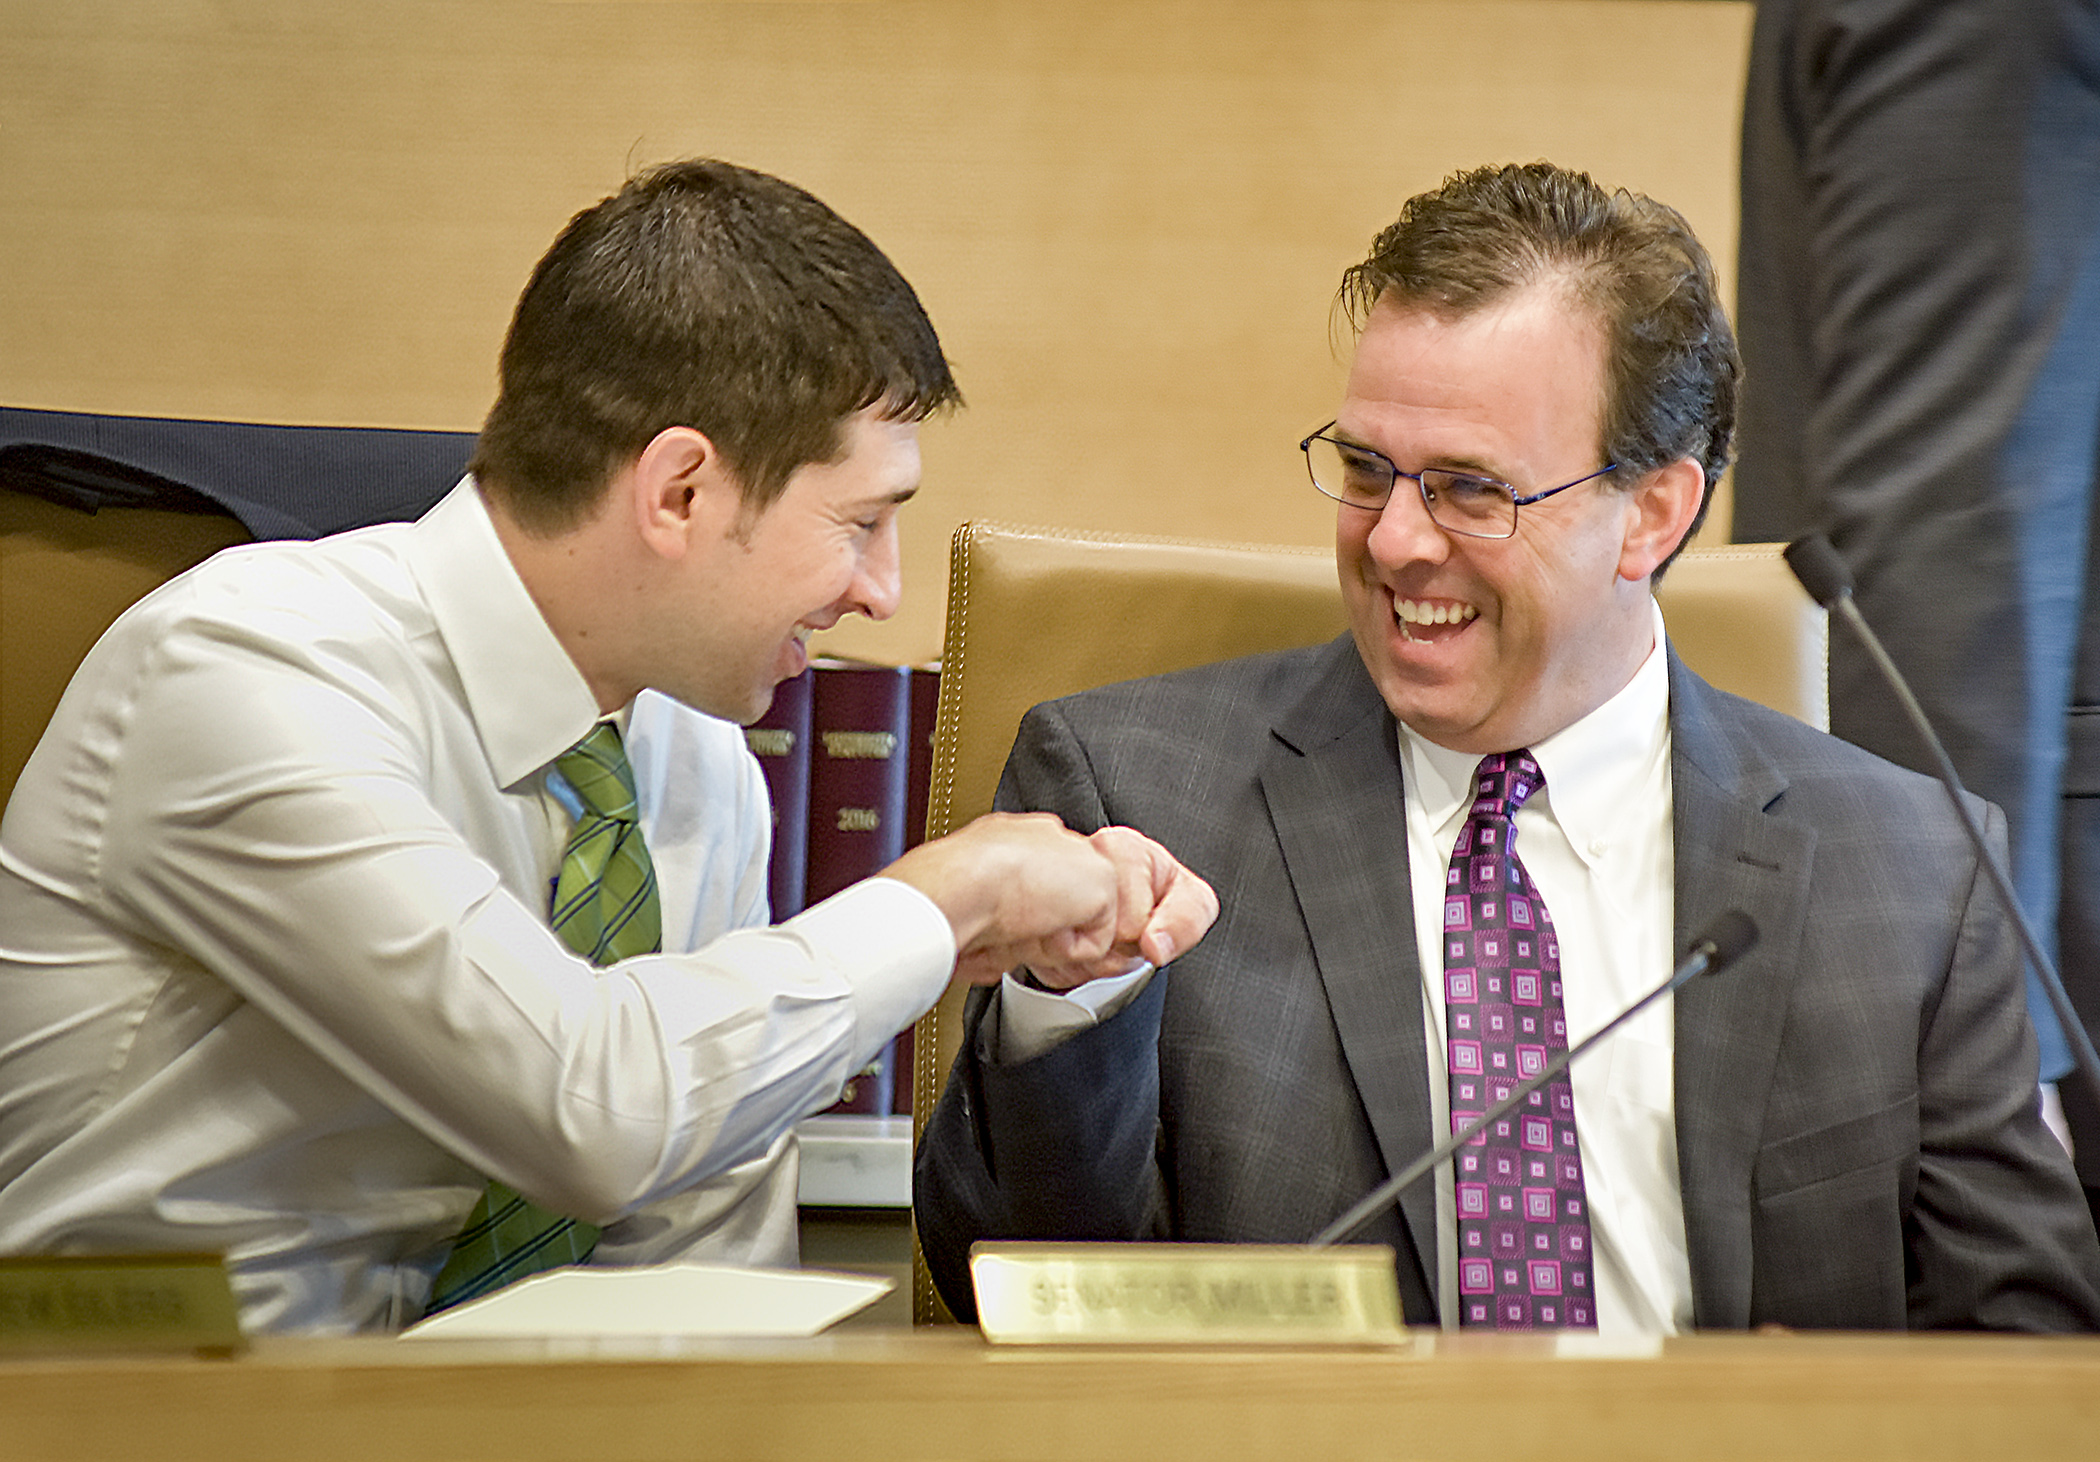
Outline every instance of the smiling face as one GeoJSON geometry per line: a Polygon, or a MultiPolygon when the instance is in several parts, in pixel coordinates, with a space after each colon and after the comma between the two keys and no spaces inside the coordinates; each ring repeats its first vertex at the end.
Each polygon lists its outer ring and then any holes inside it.
{"type": "Polygon", "coordinates": [[[918,487],[921,469],[916,423],[889,420],[870,407],[846,420],[842,457],[797,468],[780,496],[756,515],[742,511],[695,556],[687,577],[693,595],[677,626],[684,641],[666,649],[685,667],[678,684],[659,687],[712,714],[747,724],[764,713],[778,684],[806,668],[806,636],[856,612],[880,621],[895,613],[902,592],[896,512],[918,487]]]}
{"type": "MultiPolygon", "coordinates": [[[[1432,522],[1412,481],[1401,479],[1382,512],[1338,506],[1337,559],[1353,637],[1376,686],[1398,719],[1436,744],[1479,755],[1531,745],[1577,721],[1626,685],[1652,646],[1648,576],[1690,524],[1684,493],[1704,478],[1688,460],[1626,484],[1618,473],[1521,509],[1516,536],[1493,541],[1450,534],[1432,522]]],[[[1364,324],[1333,436],[1383,452],[1402,472],[1441,467],[1493,477],[1527,494],[1579,478],[1605,464],[1598,456],[1604,384],[1604,342],[1598,325],[1549,286],[1525,288],[1475,313],[1453,319],[1381,299],[1364,324]]]]}

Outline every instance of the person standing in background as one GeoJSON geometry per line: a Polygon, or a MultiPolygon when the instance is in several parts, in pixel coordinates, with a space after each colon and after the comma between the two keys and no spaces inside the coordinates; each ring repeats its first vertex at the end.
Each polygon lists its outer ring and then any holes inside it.
{"type": "MultiPolygon", "coordinates": [[[[2030,918],[2056,944],[2065,982],[2088,1029],[2100,1027],[2100,614],[2092,518],[2100,428],[2100,7],[2091,0],[1874,0],[1759,0],[1751,49],[1742,148],[1739,317],[1746,381],[1733,527],[1738,541],[1777,540],[1823,529],[1853,570],[1856,601],[1916,690],[1966,785],[2007,811],[2015,882],[2030,918]]],[[[1891,759],[1923,769],[1928,754],[1863,651],[1843,635],[1831,644],[1832,730],[1891,759]]],[[[2100,1211],[2100,1109],[2079,1082],[2062,1090],[2088,1200],[2100,1211]]],[[[2071,1070],[2068,1045],[2033,975],[2028,990],[2047,1082],[2071,1070]]]]}

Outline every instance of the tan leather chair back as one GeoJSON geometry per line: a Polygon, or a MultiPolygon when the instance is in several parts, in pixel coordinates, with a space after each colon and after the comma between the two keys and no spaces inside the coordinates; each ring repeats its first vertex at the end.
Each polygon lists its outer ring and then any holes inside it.
{"type": "Polygon", "coordinates": [[[247,530],[231,516],[150,508],[106,508],[91,514],[14,491],[0,490],[0,808],[4,803],[81,658],[120,613],[153,588],[225,546],[250,540],[247,530]]]}
{"type": "MultiPolygon", "coordinates": [[[[1035,703],[1094,686],[1260,651],[1323,642],[1346,628],[1332,551],[1318,548],[1131,537],[966,522],[953,537],[945,643],[929,802],[928,836],[941,836],[989,810],[1019,719],[1035,703]]],[[[1660,592],[1674,643],[1691,666],[1716,684],[1827,727],[1827,635],[1823,611],[1797,586],[1774,544],[1687,551],[1667,574],[1660,592]]],[[[919,1024],[914,1038],[913,1105],[915,1138],[932,1110],[958,1047],[962,994],[952,991],[919,1024]]],[[[913,1313],[918,1323],[949,1319],[914,1248],[913,1313]]]]}
{"type": "Polygon", "coordinates": [[[1331,550],[1128,537],[977,523],[962,524],[951,544],[951,581],[929,802],[928,834],[939,836],[988,811],[1021,714],[1035,704],[1073,691],[1267,649],[1321,642],[1346,628],[1331,550]]]}
{"type": "Polygon", "coordinates": [[[1716,687],[1784,712],[1823,731],[1829,729],[1828,614],[1802,588],[1783,558],[1784,543],[1758,543],[1687,549],[1667,571],[1657,591],[1672,644],[1687,666],[1716,687]]]}

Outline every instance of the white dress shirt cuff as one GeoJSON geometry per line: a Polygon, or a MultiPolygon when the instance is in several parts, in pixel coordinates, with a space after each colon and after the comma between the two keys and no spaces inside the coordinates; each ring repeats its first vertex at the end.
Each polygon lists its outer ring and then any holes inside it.
{"type": "Polygon", "coordinates": [[[1042,1055],[1059,1044],[1117,1014],[1145,987],[1155,969],[1147,962],[1128,974],[1091,981],[1068,992],[1056,993],[1034,989],[1009,975],[1003,978],[997,1027],[987,1033],[989,1058],[1000,1064],[1018,1064],[1042,1055]]]}
{"type": "Polygon", "coordinates": [[[856,1071],[939,999],[953,973],[957,951],[951,926],[939,907],[922,892],[900,881],[877,877],[857,883],[788,920],[781,926],[820,951],[854,989],[856,1071]]]}

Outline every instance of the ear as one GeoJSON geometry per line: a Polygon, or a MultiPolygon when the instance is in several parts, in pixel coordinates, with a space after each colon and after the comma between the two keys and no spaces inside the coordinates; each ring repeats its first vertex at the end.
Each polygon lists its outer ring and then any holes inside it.
{"type": "Polygon", "coordinates": [[[1645,581],[1671,555],[1690,531],[1704,496],[1706,481],[1702,465],[1688,457],[1649,472],[1631,494],[1630,509],[1618,572],[1619,577],[1630,582],[1645,581]]]}
{"type": "Polygon", "coordinates": [[[682,558],[695,547],[726,532],[735,522],[742,500],[740,485],[706,435],[687,426],[665,428],[646,445],[626,476],[627,504],[643,543],[658,556],[669,559],[682,558]]]}

